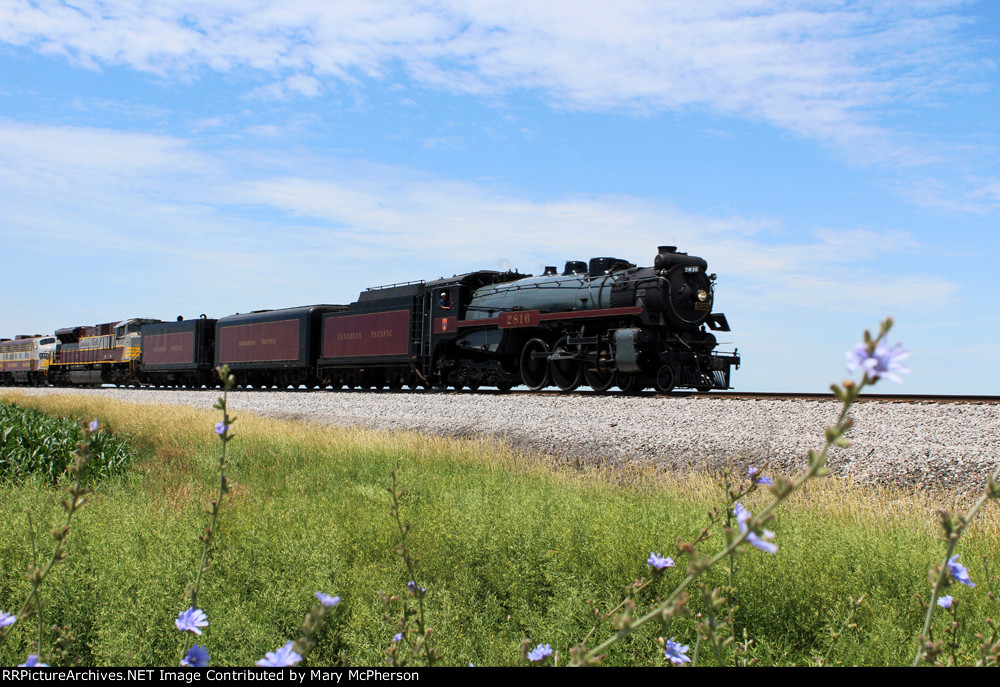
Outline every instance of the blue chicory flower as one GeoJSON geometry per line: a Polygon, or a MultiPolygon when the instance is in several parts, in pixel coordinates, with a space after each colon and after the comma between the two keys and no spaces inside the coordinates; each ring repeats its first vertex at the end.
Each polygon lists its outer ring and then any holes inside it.
{"type": "Polygon", "coordinates": [[[282,647],[274,652],[267,652],[265,658],[255,662],[258,667],[285,667],[294,666],[302,660],[302,656],[297,653],[294,649],[294,643],[289,641],[282,647]]]}
{"type": "Polygon", "coordinates": [[[950,609],[952,605],[953,601],[953,596],[942,596],[937,600],[937,604],[941,607],[946,609],[950,609]]]}
{"type": "Polygon", "coordinates": [[[395,643],[401,641],[403,636],[402,633],[396,633],[394,636],[392,641],[395,643]]]}
{"type": "Polygon", "coordinates": [[[51,667],[41,662],[39,656],[36,654],[30,654],[24,664],[19,664],[18,667],[51,667]]]}
{"type": "Polygon", "coordinates": [[[663,570],[668,567],[675,567],[675,564],[672,558],[668,557],[662,557],[652,551],[650,556],[647,560],[647,564],[657,570],[663,570]]]}
{"type": "Polygon", "coordinates": [[[908,357],[910,353],[901,348],[902,343],[897,343],[891,346],[880,344],[876,346],[874,352],[869,353],[868,344],[860,343],[852,350],[847,353],[848,362],[846,367],[851,373],[860,369],[873,381],[883,376],[900,384],[902,380],[895,372],[907,373],[911,372],[900,361],[908,357]]]}
{"type": "Polygon", "coordinates": [[[17,617],[15,615],[0,611],[0,628],[6,627],[12,625],[17,621],[17,617]]]}
{"type": "Polygon", "coordinates": [[[760,470],[752,465],[749,469],[749,477],[752,482],[763,485],[772,485],[774,481],[770,478],[760,474],[760,470]]]}
{"type": "Polygon", "coordinates": [[[957,581],[970,587],[974,587],[976,586],[969,577],[967,568],[957,562],[960,554],[956,554],[947,562],[947,567],[950,575],[957,581]]]}
{"type": "Polygon", "coordinates": [[[665,657],[670,660],[671,664],[675,665],[679,665],[692,661],[686,654],[689,649],[689,645],[681,645],[672,638],[665,643],[665,657]]]}
{"type": "Polygon", "coordinates": [[[97,432],[99,426],[98,419],[95,418],[92,422],[90,422],[88,426],[89,428],[90,433],[94,433],[97,432]]]}
{"type": "Polygon", "coordinates": [[[207,616],[201,609],[196,609],[192,607],[185,611],[181,612],[175,622],[175,624],[180,631],[189,631],[199,635],[203,634],[200,629],[208,625],[207,616]]]}
{"type": "Polygon", "coordinates": [[[192,667],[208,667],[209,663],[209,653],[205,647],[198,645],[194,645],[189,650],[185,657],[181,662],[181,666],[192,667]]]}
{"type": "Polygon", "coordinates": [[[549,644],[544,645],[540,644],[537,647],[528,653],[528,659],[533,662],[539,662],[551,655],[554,652],[549,644]]]}
{"type": "MultiPolygon", "coordinates": [[[[774,538],[775,534],[769,530],[765,530],[762,537],[753,532],[747,534],[745,541],[758,549],[770,554],[776,553],[778,546],[769,542],[774,538]]],[[[734,513],[737,519],[741,535],[747,532],[748,528],[747,522],[754,516],[738,502],[734,507],[734,513]]]]}
{"type": "Polygon", "coordinates": [[[215,433],[220,435],[224,435],[227,431],[227,427],[224,421],[219,421],[215,426],[215,433]]]}
{"type": "Polygon", "coordinates": [[[322,606],[328,608],[336,606],[340,604],[341,600],[340,596],[330,596],[318,590],[315,594],[316,598],[318,599],[322,606]]]}

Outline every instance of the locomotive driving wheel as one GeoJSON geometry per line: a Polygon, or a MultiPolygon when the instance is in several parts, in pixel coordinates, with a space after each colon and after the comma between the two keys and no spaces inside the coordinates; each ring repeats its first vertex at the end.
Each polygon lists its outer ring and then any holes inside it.
{"type": "Polygon", "coordinates": [[[549,367],[547,359],[549,351],[549,347],[543,340],[535,338],[528,341],[522,350],[520,358],[520,369],[523,383],[532,391],[537,391],[548,385],[549,379],[549,367]]]}
{"type": "Polygon", "coordinates": [[[614,384],[616,380],[616,371],[612,353],[605,344],[599,347],[596,361],[593,365],[585,367],[584,374],[585,383],[592,388],[594,392],[601,394],[609,390],[614,384]]]}
{"type": "Polygon", "coordinates": [[[585,382],[597,393],[603,393],[610,389],[614,384],[616,380],[616,373],[614,370],[608,371],[602,371],[598,368],[588,368],[584,373],[585,382]]]}
{"type": "Polygon", "coordinates": [[[643,389],[643,387],[638,374],[618,372],[616,378],[617,383],[620,390],[627,394],[637,393],[643,389]]]}
{"type": "Polygon", "coordinates": [[[553,348],[552,357],[549,361],[548,369],[549,375],[558,388],[564,392],[570,392],[579,387],[582,382],[582,370],[581,365],[570,357],[575,353],[579,346],[571,347],[568,343],[568,337],[564,336],[558,340],[553,348]]]}

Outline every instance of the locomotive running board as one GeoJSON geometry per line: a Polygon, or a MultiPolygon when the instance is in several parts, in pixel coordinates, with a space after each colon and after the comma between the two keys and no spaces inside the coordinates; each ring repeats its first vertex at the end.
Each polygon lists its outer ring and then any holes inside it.
{"type": "Polygon", "coordinates": [[[576,310],[553,313],[546,313],[536,310],[527,310],[506,312],[495,318],[488,318],[458,321],[457,328],[479,326],[497,326],[502,329],[510,328],[535,327],[542,322],[560,320],[624,316],[641,314],[644,309],[640,306],[626,307],[576,311],[576,310]]]}

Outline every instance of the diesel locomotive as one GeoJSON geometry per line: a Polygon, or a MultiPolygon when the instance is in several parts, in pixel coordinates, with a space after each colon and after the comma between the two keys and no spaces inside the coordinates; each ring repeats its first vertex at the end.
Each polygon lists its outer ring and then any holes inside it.
{"type": "MultiPolygon", "coordinates": [[[[351,305],[315,305],[172,322],[140,318],[89,327],[60,328],[39,350],[33,378],[22,373],[23,361],[11,374],[0,368],[5,382],[44,380],[52,384],[105,384],[172,387],[213,386],[215,366],[227,364],[241,386],[259,388],[445,388],[495,387],[505,391],[521,384],[535,391],[551,386],[567,392],[586,385],[601,393],[615,386],[628,393],[651,387],[664,394],[678,388],[705,390],[730,388],[731,372],[741,364],[738,352],[720,353],[714,331],[731,331],[725,315],[713,312],[716,275],[708,273],[706,260],[662,246],[649,267],[638,267],[624,259],[605,257],[566,262],[563,271],[547,266],[540,277],[509,271],[479,271],[438,280],[400,283],[366,289],[351,305]]],[[[6,340],[0,342],[0,353],[15,346],[6,340]]]]}

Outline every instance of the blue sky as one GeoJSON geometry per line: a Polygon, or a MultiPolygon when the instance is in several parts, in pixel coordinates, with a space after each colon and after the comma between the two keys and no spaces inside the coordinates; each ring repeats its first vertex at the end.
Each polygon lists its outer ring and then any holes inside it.
{"type": "Polygon", "coordinates": [[[1000,2],[982,1],[748,0],[620,2],[506,0],[502,3],[297,0],[0,2],[0,238],[3,244],[0,332],[5,336],[141,316],[167,319],[323,302],[348,303],[366,286],[502,267],[537,273],[544,265],[611,254],[647,266],[662,243],[705,258],[719,276],[716,303],[734,328],[724,339],[744,357],[733,383],[740,390],[820,391],[846,376],[844,352],[888,314],[898,322],[893,336],[912,352],[903,392],[997,394],[1000,377],[1000,238],[1000,2]]]}

